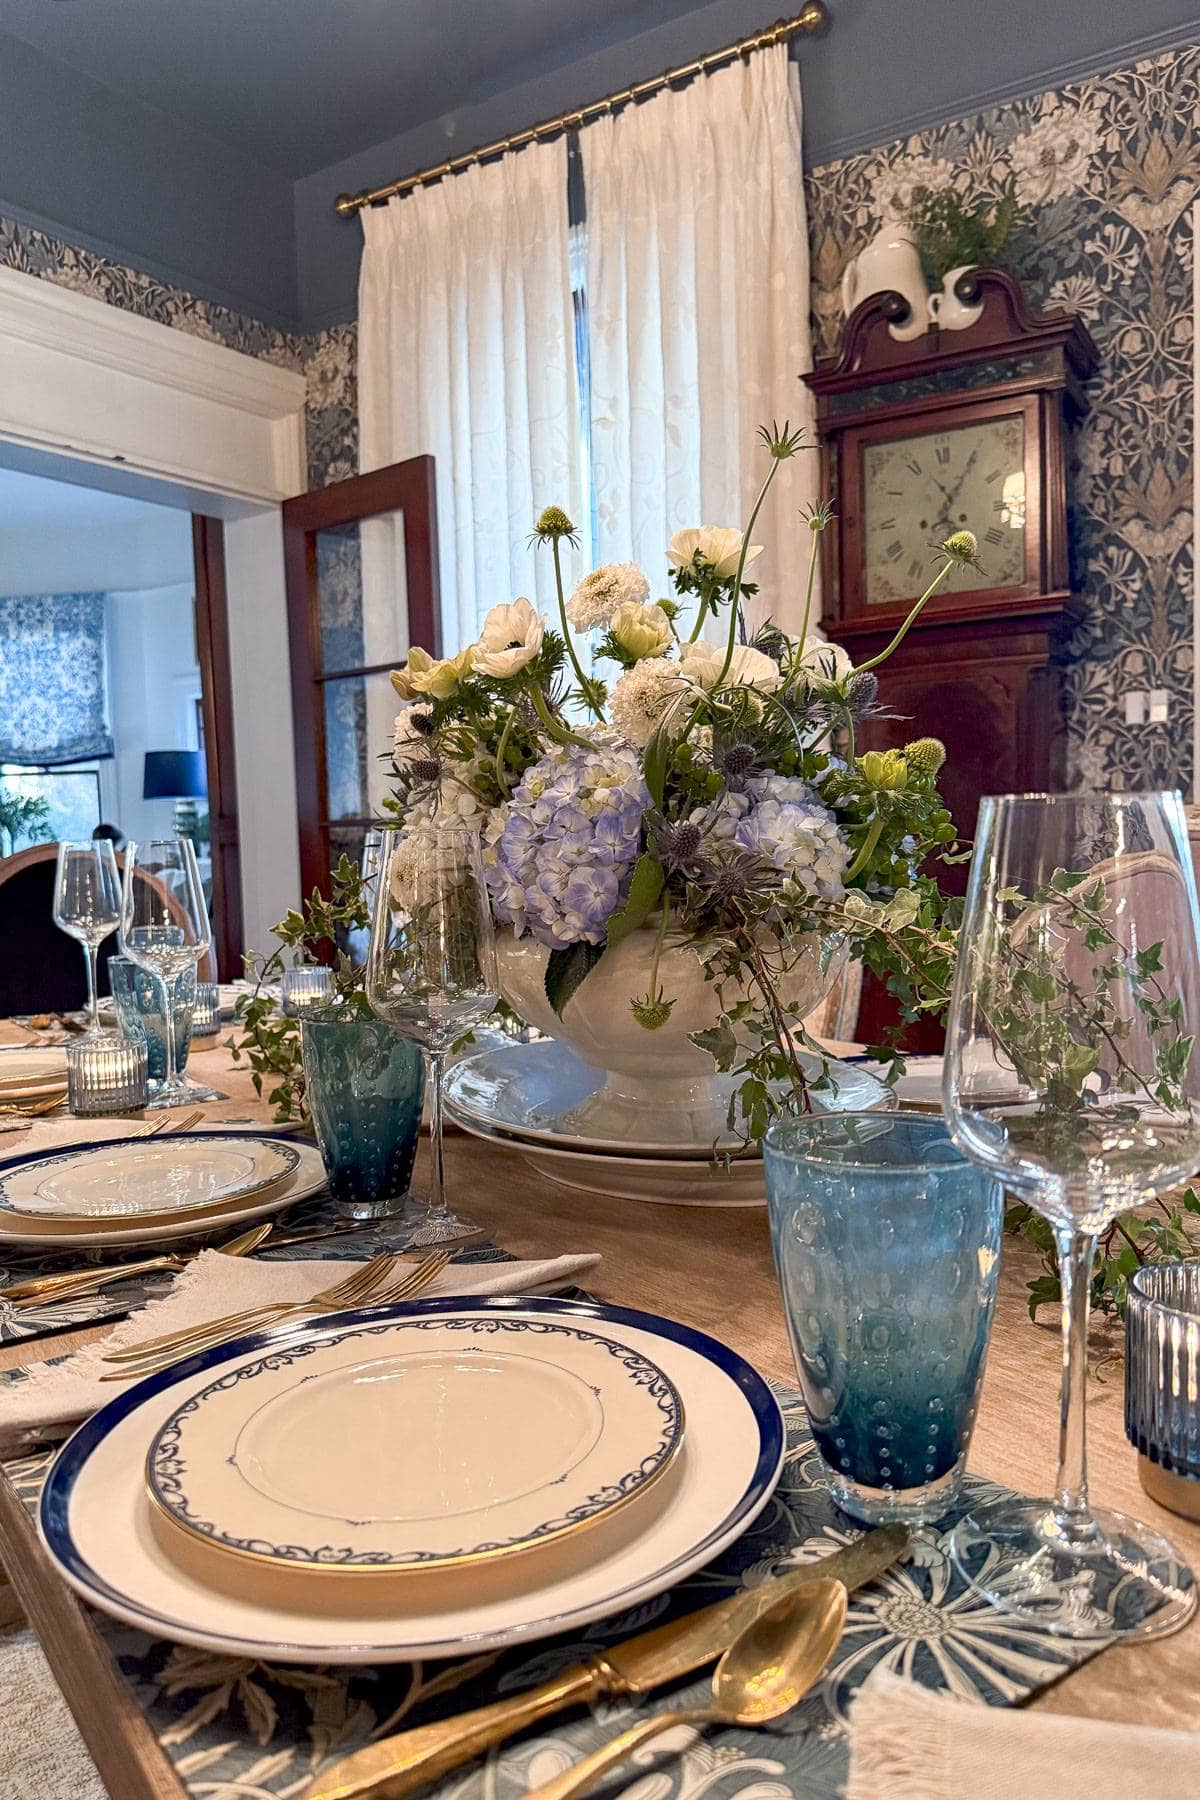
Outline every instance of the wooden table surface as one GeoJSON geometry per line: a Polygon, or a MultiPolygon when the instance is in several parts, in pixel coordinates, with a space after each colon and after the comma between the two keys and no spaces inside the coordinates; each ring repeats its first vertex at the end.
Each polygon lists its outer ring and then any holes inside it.
{"type": "MultiPolygon", "coordinates": [[[[587,1280],[597,1296],[669,1316],[714,1333],[770,1375],[791,1383],[795,1378],[771,1257],[764,1211],[664,1206],[587,1195],[549,1183],[512,1152],[455,1134],[447,1140],[447,1169],[455,1203],[504,1248],[520,1258],[599,1250],[605,1259],[587,1280]]],[[[0,1476],[0,1551],[17,1594],[36,1629],[114,1800],[181,1800],[184,1792],[82,1608],[54,1574],[9,1484],[0,1476]]],[[[997,1313],[971,1460],[971,1468],[1021,1491],[1046,1493],[1053,1482],[1060,1366],[1057,1331],[1029,1322],[1024,1285],[1037,1268],[1025,1245],[1006,1240],[997,1313]]],[[[1109,1649],[1030,1702],[1040,1711],[1200,1730],[1200,1619],[1184,1630],[1163,1640],[1109,1649]]],[[[1137,1479],[1135,1453],[1124,1437],[1122,1373],[1112,1333],[1097,1332],[1088,1394],[1092,1498],[1154,1522],[1200,1568],[1200,1528],[1163,1510],[1144,1494],[1137,1479]]],[[[211,1117],[251,1110],[248,1082],[219,1051],[202,1058],[196,1074],[230,1091],[227,1105],[206,1109],[211,1117]]],[[[0,1348],[0,1369],[61,1353],[105,1328],[91,1327],[79,1332],[0,1348]]]]}

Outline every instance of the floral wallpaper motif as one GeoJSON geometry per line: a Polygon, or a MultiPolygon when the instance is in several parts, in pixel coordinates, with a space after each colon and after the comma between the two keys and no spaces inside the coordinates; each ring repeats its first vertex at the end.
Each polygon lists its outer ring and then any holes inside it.
{"type": "Polygon", "coordinates": [[[309,384],[307,427],[310,486],[317,487],[356,473],[355,325],[346,325],[308,336],[283,331],[217,303],[198,298],[133,269],[118,265],[30,226],[0,217],[0,265],[33,275],[168,326],[306,374],[309,384]]]}
{"type": "Polygon", "coordinates": [[[967,200],[994,200],[1010,175],[1032,216],[1033,249],[1020,268],[1033,301],[1080,312],[1099,346],[1102,364],[1087,389],[1092,408],[1073,440],[1072,580],[1085,612],[1068,648],[1067,715],[1069,772],[1073,783],[1134,788],[1192,783],[1192,206],[1200,182],[1200,49],[1188,48],[1032,97],[1015,100],[809,172],[808,197],[814,280],[814,337],[818,355],[835,349],[842,322],[839,287],[842,268],[873,234],[887,212],[902,210],[915,186],[950,184],[967,200]],[[1172,716],[1164,727],[1128,727],[1123,720],[1125,689],[1167,688],[1172,716]]]}

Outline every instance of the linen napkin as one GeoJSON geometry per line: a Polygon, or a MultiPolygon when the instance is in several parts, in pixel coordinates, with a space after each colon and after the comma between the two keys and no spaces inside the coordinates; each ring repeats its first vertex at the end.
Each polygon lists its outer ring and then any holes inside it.
{"type": "MultiPolygon", "coordinates": [[[[10,1454],[55,1427],[55,1433],[84,1420],[131,1384],[102,1379],[120,1368],[103,1360],[106,1353],[265,1303],[306,1299],[347,1276],[360,1264],[347,1260],[302,1260],[260,1261],[204,1250],[178,1275],[164,1295],[149,1302],[101,1337],[60,1362],[33,1365],[26,1378],[0,1386],[0,1454],[10,1454]]],[[[569,1286],[601,1260],[599,1254],[581,1254],[541,1260],[462,1264],[449,1266],[421,1297],[551,1293],[569,1286]]]]}
{"type": "Polygon", "coordinates": [[[48,1800],[105,1800],[107,1793],[32,1630],[27,1628],[0,1632],[0,1772],[0,1800],[25,1800],[34,1795],[46,1796],[48,1800]]]}
{"type": "Polygon", "coordinates": [[[862,1687],[850,1714],[850,1772],[844,1800],[963,1800],[1026,1800],[1035,1793],[1053,1794],[1055,1800],[1130,1800],[1130,1796],[1152,1792],[1157,1800],[1194,1800],[1200,1792],[1200,1732],[1160,1729],[981,1705],[920,1686],[881,1669],[862,1687]]]}

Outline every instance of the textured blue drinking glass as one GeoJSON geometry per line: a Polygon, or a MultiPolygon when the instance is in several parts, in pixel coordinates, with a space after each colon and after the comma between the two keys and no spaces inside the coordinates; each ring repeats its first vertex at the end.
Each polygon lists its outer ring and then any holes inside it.
{"type": "Polygon", "coordinates": [[[1144,1265],[1128,1279],[1126,1314],[1125,1413],[1126,1435],[1139,1451],[1139,1477],[1146,1492],[1161,1504],[1186,1517],[1200,1520],[1200,1260],[1144,1265]]]}
{"type": "MultiPolygon", "coordinates": [[[[166,1023],[164,1009],[164,985],[160,978],[122,956],[112,956],[108,963],[110,986],[122,1031],[126,1036],[144,1039],[147,1050],[148,1077],[151,1082],[162,1082],[166,1076],[166,1023]]],[[[182,1075],[187,1065],[196,988],[196,971],[194,965],[173,981],[175,1014],[175,1075],[182,1075]]]]}
{"type": "Polygon", "coordinates": [[[813,1436],[834,1497],[843,1510],[868,1523],[937,1519],[953,1502],[961,1482],[984,1368],[996,1292],[1003,1214],[1000,1184],[956,1151],[939,1116],[861,1113],[779,1120],[766,1135],[764,1150],[772,1239],[792,1346],[813,1436]]]}
{"type": "Polygon", "coordinates": [[[359,1220],[400,1211],[411,1179],[421,1121],[424,1096],[424,1073],[420,1046],[400,1036],[389,1024],[371,1017],[317,1018],[310,1011],[301,1015],[302,1052],[307,1098],[334,1201],[341,1212],[359,1220]]]}

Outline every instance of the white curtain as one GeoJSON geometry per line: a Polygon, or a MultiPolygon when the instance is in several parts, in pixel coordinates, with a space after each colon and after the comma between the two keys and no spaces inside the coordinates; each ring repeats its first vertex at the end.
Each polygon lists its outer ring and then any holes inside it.
{"type": "MultiPolygon", "coordinates": [[[[813,429],[812,400],[799,375],[810,368],[809,279],[798,74],[781,44],[591,124],[580,133],[587,207],[587,284],[591,364],[591,453],[597,505],[597,560],[640,562],[658,587],[670,534],[683,526],[743,524],[768,462],[756,430],[774,418],[813,429]]],[[[800,624],[810,533],[796,510],[819,491],[815,448],[783,467],[754,535],[768,549],[751,570],[761,589],[752,614],[794,628],[800,624]]]]}
{"type": "Polygon", "coordinates": [[[528,539],[538,512],[548,504],[579,507],[579,423],[568,256],[566,149],[562,140],[508,155],[362,213],[365,241],[359,300],[360,467],[365,471],[424,452],[435,457],[443,619],[443,651],[452,653],[475,636],[489,606],[525,594],[546,610],[554,603],[550,557],[531,550],[528,539]]]}

